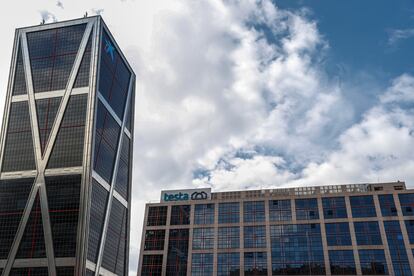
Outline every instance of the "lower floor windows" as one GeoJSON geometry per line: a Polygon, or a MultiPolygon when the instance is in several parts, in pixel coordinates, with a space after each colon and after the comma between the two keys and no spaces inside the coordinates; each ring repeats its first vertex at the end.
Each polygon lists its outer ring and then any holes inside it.
{"type": "Polygon", "coordinates": [[[377,249],[373,250],[359,250],[359,255],[362,273],[364,275],[388,275],[388,270],[384,252],[384,250],[380,249],[377,249]]]}
{"type": "Polygon", "coordinates": [[[238,253],[219,253],[217,256],[217,264],[218,266],[217,271],[217,275],[220,276],[236,275],[240,275],[240,254],[238,253]]]}
{"type": "Polygon", "coordinates": [[[256,275],[254,276],[261,275],[267,275],[267,254],[264,252],[245,252],[244,255],[244,274],[245,276],[256,275]]]}
{"type": "Polygon", "coordinates": [[[161,276],[162,270],[162,265],[163,255],[144,255],[143,258],[141,275],[144,276],[161,276]]]}
{"type": "Polygon", "coordinates": [[[352,250],[330,250],[329,253],[330,266],[332,275],[356,275],[356,269],[353,252],[352,250]]]}
{"type": "Polygon", "coordinates": [[[212,276],[213,274],[213,254],[211,253],[195,253],[193,254],[192,255],[192,276],[212,276]]]}

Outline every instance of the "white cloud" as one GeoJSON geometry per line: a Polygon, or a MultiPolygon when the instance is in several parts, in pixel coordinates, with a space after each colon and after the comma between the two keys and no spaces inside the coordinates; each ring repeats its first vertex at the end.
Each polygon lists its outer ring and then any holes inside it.
{"type": "Polygon", "coordinates": [[[388,44],[392,46],[392,45],[396,45],[398,43],[403,40],[408,39],[414,36],[414,29],[390,29],[392,30],[388,30],[388,36],[389,36],[388,40],[388,44]]]}

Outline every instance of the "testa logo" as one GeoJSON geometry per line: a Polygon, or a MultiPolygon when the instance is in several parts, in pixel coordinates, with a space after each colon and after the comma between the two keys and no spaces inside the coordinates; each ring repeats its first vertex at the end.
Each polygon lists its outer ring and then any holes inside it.
{"type": "Polygon", "coordinates": [[[206,192],[203,191],[199,192],[195,191],[197,192],[192,193],[191,195],[191,199],[194,200],[204,200],[208,198],[206,197],[208,197],[206,192]]]}
{"type": "Polygon", "coordinates": [[[203,200],[208,199],[208,195],[206,192],[202,191],[195,191],[190,195],[189,193],[185,192],[167,193],[166,191],[163,195],[163,200],[167,202],[168,201],[179,201],[198,200],[203,200]]]}

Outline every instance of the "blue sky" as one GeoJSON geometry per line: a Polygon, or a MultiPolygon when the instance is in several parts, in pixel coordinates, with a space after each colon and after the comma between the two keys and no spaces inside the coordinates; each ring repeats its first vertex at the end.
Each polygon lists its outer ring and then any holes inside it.
{"type": "Polygon", "coordinates": [[[16,0],[0,11],[2,44],[0,72],[0,108],[4,102],[14,28],[37,24],[43,19],[50,22],[80,17],[87,11],[90,15],[101,14],[137,74],[133,187],[133,200],[130,273],[134,275],[137,265],[144,204],[159,197],[161,189],[211,187],[214,191],[405,180],[410,188],[414,182],[414,82],[413,54],[414,44],[414,2],[407,1],[363,0],[260,1],[210,0],[203,1],[177,0],[125,1],[105,0],[44,0],[32,1],[16,0]]]}

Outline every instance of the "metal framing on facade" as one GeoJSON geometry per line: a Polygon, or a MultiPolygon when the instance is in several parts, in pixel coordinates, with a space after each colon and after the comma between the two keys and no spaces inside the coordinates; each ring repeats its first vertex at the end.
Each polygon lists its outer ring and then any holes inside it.
{"type": "MultiPolygon", "coordinates": [[[[162,201],[158,203],[147,203],[145,210],[138,271],[138,275],[149,275],[147,270],[143,270],[143,256],[162,256],[162,262],[158,266],[159,270],[154,269],[155,265],[151,264],[150,275],[168,276],[173,275],[168,270],[167,260],[169,255],[170,232],[180,229],[188,229],[188,249],[185,273],[176,271],[175,275],[198,275],[199,270],[194,271],[194,264],[191,258],[196,254],[209,254],[213,256],[213,261],[207,275],[227,275],[220,272],[218,261],[218,254],[237,253],[239,257],[237,265],[240,271],[233,275],[345,275],[340,273],[331,270],[332,266],[329,252],[344,251],[352,252],[354,263],[354,273],[344,273],[347,275],[369,275],[361,269],[360,250],[380,250],[384,252],[384,261],[388,269],[388,273],[379,275],[414,275],[414,230],[409,234],[405,224],[410,221],[414,222],[414,207],[411,214],[402,213],[414,205],[414,190],[405,188],[405,182],[394,182],[392,183],[359,184],[328,186],[228,192],[212,193],[212,200],[186,200],[162,201]],[[308,271],[297,272],[274,272],[272,264],[279,261],[274,258],[272,244],[272,227],[284,227],[314,224],[320,226],[321,248],[323,255],[323,259],[320,263],[324,265],[325,274],[312,273],[308,271]],[[398,248],[408,257],[403,264],[395,261],[388,239],[384,224],[397,222],[401,230],[401,235],[398,239],[402,247],[398,248]],[[380,244],[360,244],[357,240],[357,235],[354,224],[378,222],[380,244]],[[349,227],[350,243],[345,245],[334,245],[328,243],[326,224],[346,223],[349,227]],[[253,252],[261,252],[266,253],[266,260],[265,271],[245,272],[246,267],[244,254],[253,252]],[[355,211],[350,199],[366,196],[373,199],[373,207],[376,215],[359,217],[354,215],[355,211]],[[239,206],[238,213],[240,220],[236,222],[219,222],[219,208],[222,203],[233,203],[239,206]],[[323,199],[337,199],[342,198],[346,212],[344,217],[326,217],[326,211],[323,203],[323,199]],[[235,247],[220,247],[219,239],[223,240],[218,231],[222,228],[239,228],[239,234],[238,238],[239,245],[235,247]],[[245,228],[258,226],[264,228],[263,246],[253,247],[245,245],[246,237],[245,228]],[[194,229],[213,229],[213,239],[211,247],[201,248],[194,248],[194,229]],[[270,202],[275,201],[289,201],[290,218],[278,220],[270,217],[270,202]],[[259,221],[245,221],[245,203],[263,202],[263,219],[259,221]],[[298,201],[303,199],[317,202],[316,212],[317,218],[311,219],[303,219],[298,213],[298,201]],[[213,214],[205,215],[215,217],[207,223],[195,223],[195,207],[212,203],[214,210],[213,214]],[[190,206],[189,219],[188,223],[172,223],[172,209],[176,206],[190,206]],[[166,221],[160,224],[149,223],[149,208],[162,208],[166,208],[166,212],[161,216],[166,221]],[[380,196],[390,196],[395,204],[392,215],[384,215],[384,204],[380,196]],[[157,242],[163,244],[162,248],[150,249],[155,239],[151,236],[154,232],[165,231],[163,236],[157,242]],[[413,200],[404,206],[400,202],[400,196],[411,195],[413,200]],[[394,272],[398,263],[399,269],[405,266],[405,274],[394,272]],[[147,232],[149,239],[145,240],[147,232]]],[[[287,241],[291,238],[286,235],[283,239],[287,241]]]]}
{"type": "MultiPolygon", "coordinates": [[[[57,276],[57,267],[72,267],[75,275],[85,275],[87,268],[93,267],[97,275],[117,275],[103,268],[96,269],[96,264],[87,259],[92,179],[109,191],[110,197],[105,208],[106,215],[99,252],[98,267],[101,265],[105,242],[108,237],[106,233],[109,220],[112,199],[115,198],[125,207],[128,217],[126,236],[129,242],[130,193],[131,189],[132,159],[132,152],[129,153],[128,188],[128,198],[125,198],[115,190],[115,184],[123,137],[125,132],[130,140],[130,151],[133,143],[133,123],[130,131],[126,129],[126,120],[129,115],[133,121],[134,103],[129,104],[134,98],[135,75],[100,16],[17,29],[14,42],[14,49],[12,57],[0,143],[0,165],[3,166],[9,118],[12,103],[27,102],[29,107],[30,123],[35,159],[36,170],[20,171],[1,171],[0,180],[9,180],[33,177],[34,180],[12,244],[7,259],[0,260],[0,269],[3,275],[9,275],[13,268],[20,267],[34,268],[39,267],[47,267],[49,276],[57,276]],[[97,102],[106,102],[98,90],[99,84],[99,66],[102,50],[102,27],[111,36],[112,42],[123,63],[125,63],[130,73],[129,87],[122,120],[116,117],[117,121],[121,128],[112,180],[109,186],[102,182],[98,172],[93,170],[94,156],[94,143],[96,134],[97,102]],[[72,65],[65,89],[35,93],[34,88],[32,68],[27,38],[27,34],[37,32],[73,26],[85,23],[85,29],[72,65]],[[81,175],[77,229],[76,236],[76,256],[63,258],[55,255],[54,246],[45,177],[50,176],[64,176],[67,175],[81,175]],[[61,128],[65,113],[68,109],[70,96],[87,94],[82,167],[47,168],[61,128]],[[37,196],[39,195],[46,258],[37,258],[17,259],[16,256],[37,196]],[[61,99],[49,134],[46,138],[45,148],[41,149],[40,132],[37,110],[36,100],[57,98],[61,99]],[[12,95],[19,48],[21,49],[27,94],[19,95],[12,95]],[[89,40],[91,44],[90,48],[89,83],[88,87],[74,87],[89,40]]],[[[124,264],[124,271],[128,271],[128,250],[126,250],[124,264]]],[[[115,114],[110,105],[105,105],[111,114],[115,114]]]]}

